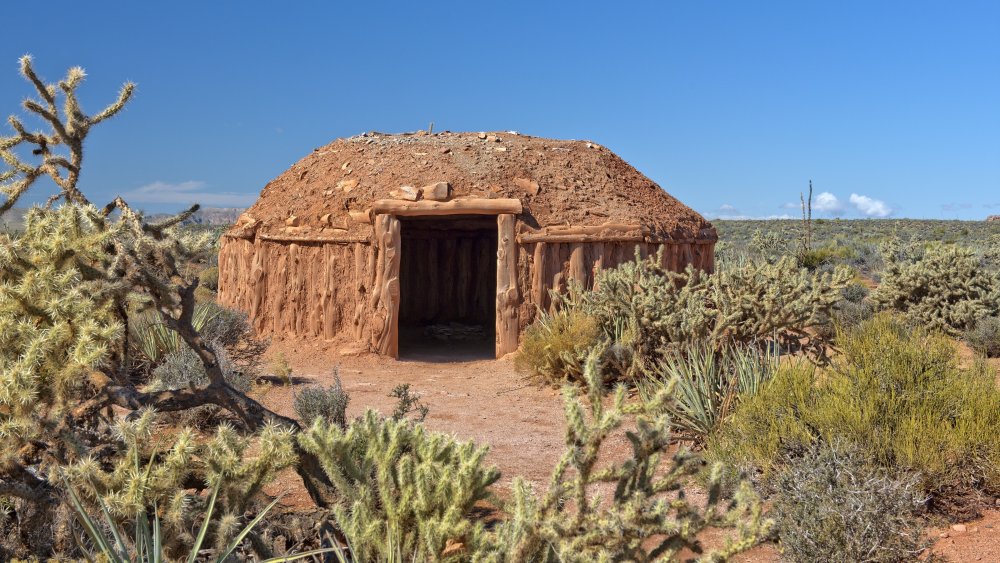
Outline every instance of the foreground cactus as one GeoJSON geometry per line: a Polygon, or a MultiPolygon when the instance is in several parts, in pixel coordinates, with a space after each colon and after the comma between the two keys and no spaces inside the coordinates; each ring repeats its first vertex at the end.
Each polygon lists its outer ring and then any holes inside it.
{"type": "Polygon", "coordinates": [[[703,506],[688,501],[683,491],[694,475],[704,469],[704,463],[695,454],[682,449],[671,455],[667,452],[671,441],[669,407],[673,390],[665,386],[649,401],[627,403],[624,387],[617,388],[610,400],[606,400],[602,378],[598,368],[599,350],[589,357],[586,370],[586,399],[579,396],[574,386],[564,387],[566,419],[566,450],[555,468],[548,489],[539,497],[525,481],[516,478],[508,518],[491,539],[493,545],[477,558],[486,561],[672,561],[685,548],[697,553],[702,551],[698,535],[708,528],[723,525],[736,526],[735,536],[726,540],[721,547],[702,556],[703,561],[723,561],[765,539],[772,523],[762,517],[762,507],[748,484],[740,484],[732,503],[723,507],[720,465],[709,470],[707,503],[703,506]],[[631,457],[623,461],[602,459],[602,447],[608,438],[628,423],[625,433],[632,447],[631,457]],[[602,485],[614,492],[604,500],[596,494],[602,485]]]}
{"type": "Polygon", "coordinates": [[[482,540],[483,524],[469,519],[475,503],[491,498],[489,487],[499,479],[499,471],[482,464],[488,449],[469,442],[462,443],[447,435],[430,432],[404,419],[382,418],[371,409],[345,429],[319,418],[299,438],[304,450],[316,454],[341,497],[332,512],[350,545],[354,561],[389,561],[397,551],[420,560],[461,560],[482,540]]]}
{"type": "MultiPolygon", "coordinates": [[[[74,543],[60,473],[68,467],[93,483],[93,492],[126,512],[152,500],[144,481],[124,478],[123,469],[159,460],[157,453],[128,446],[128,436],[117,431],[124,416],[150,407],[164,414],[210,405],[220,407],[250,431],[260,431],[261,454],[252,462],[243,459],[243,438],[222,435],[213,459],[229,461],[204,474],[232,471],[248,497],[279,468],[289,464],[289,447],[299,456],[297,467],[307,488],[319,505],[332,500],[332,491],[315,458],[299,450],[296,443],[286,436],[287,448],[267,436],[299,431],[296,421],[271,412],[228,383],[218,355],[194,327],[195,293],[200,283],[183,264],[205,258],[213,248],[208,236],[192,237],[178,232],[176,226],[197,210],[197,205],[164,222],[148,223],[120,197],[98,209],[77,188],[83,156],[83,142],[92,127],[117,114],[130,99],[134,86],[126,83],[114,104],[90,117],[80,107],[76,94],[85,74],[73,68],[59,84],[43,84],[27,56],[21,60],[21,73],[34,87],[40,99],[25,101],[24,108],[47,126],[47,132],[29,132],[17,117],[9,120],[16,135],[0,139],[0,156],[9,167],[0,174],[0,215],[12,208],[39,179],[47,175],[59,189],[46,206],[30,209],[22,234],[0,234],[0,496],[11,499],[12,518],[0,521],[0,529],[9,539],[0,546],[0,558],[72,554],[74,543]],[[143,374],[133,372],[126,338],[129,316],[136,309],[152,312],[197,356],[208,382],[183,388],[154,389],[143,386],[143,374]],[[36,164],[23,162],[13,151],[23,145],[31,146],[36,164]],[[69,153],[61,155],[53,151],[61,146],[69,153]]],[[[238,493],[225,489],[227,506],[239,511],[238,493]]]]}

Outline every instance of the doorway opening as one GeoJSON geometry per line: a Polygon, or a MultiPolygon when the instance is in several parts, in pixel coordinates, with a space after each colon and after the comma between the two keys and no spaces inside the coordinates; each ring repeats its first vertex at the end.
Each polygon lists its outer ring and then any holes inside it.
{"type": "Polygon", "coordinates": [[[400,255],[399,358],[435,361],[460,361],[495,357],[496,318],[497,248],[497,217],[478,215],[400,217],[400,255]]]}

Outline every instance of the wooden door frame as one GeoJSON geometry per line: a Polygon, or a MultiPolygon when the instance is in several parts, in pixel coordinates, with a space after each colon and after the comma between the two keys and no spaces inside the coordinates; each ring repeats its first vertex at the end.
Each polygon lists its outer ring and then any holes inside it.
{"type": "Polygon", "coordinates": [[[491,199],[471,198],[445,202],[384,200],[376,201],[373,206],[374,221],[375,283],[369,301],[369,308],[373,315],[371,346],[377,353],[398,359],[399,315],[400,295],[401,225],[399,217],[459,215],[496,215],[498,237],[497,244],[496,333],[495,354],[497,358],[515,351],[518,345],[519,329],[518,311],[520,302],[517,262],[516,218],[523,210],[519,199],[491,199]]]}

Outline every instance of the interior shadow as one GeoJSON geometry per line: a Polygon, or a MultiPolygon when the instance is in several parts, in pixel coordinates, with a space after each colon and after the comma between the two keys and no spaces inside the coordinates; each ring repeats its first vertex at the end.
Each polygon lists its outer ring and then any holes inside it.
{"type": "Polygon", "coordinates": [[[495,358],[496,271],[497,233],[496,218],[491,216],[460,216],[412,217],[401,218],[399,344],[400,359],[440,362],[495,358]]]}

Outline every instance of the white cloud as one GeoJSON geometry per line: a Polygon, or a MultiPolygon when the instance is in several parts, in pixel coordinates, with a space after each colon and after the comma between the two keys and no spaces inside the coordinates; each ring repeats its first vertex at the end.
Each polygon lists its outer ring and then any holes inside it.
{"type": "Polygon", "coordinates": [[[127,202],[146,203],[179,204],[190,204],[197,203],[207,206],[230,207],[247,207],[253,204],[256,198],[256,194],[248,194],[228,192],[212,192],[206,190],[207,184],[201,181],[187,181],[176,183],[157,181],[126,192],[121,195],[127,202]]]}
{"type": "Polygon", "coordinates": [[[863,195],[852,193],[849,199],[850,203],[862,214],[868,217],[883,218],[891,215],[893,211],[885,202],[863,195]]]}
{"type": "Polygon", "coordinates": [[[829,192],[822,192],[813,199],[812,208],[823,213],[836,214],[843,212],[844,206],[840,200],[833,194],[829,192]]]}
{"type": "Polygon", "coordinates": [[[728,204],[724,204],[719,207],[720,212],[721,211],[726,212],[738,212],[738,210],[735,206],[728,204]]]}

